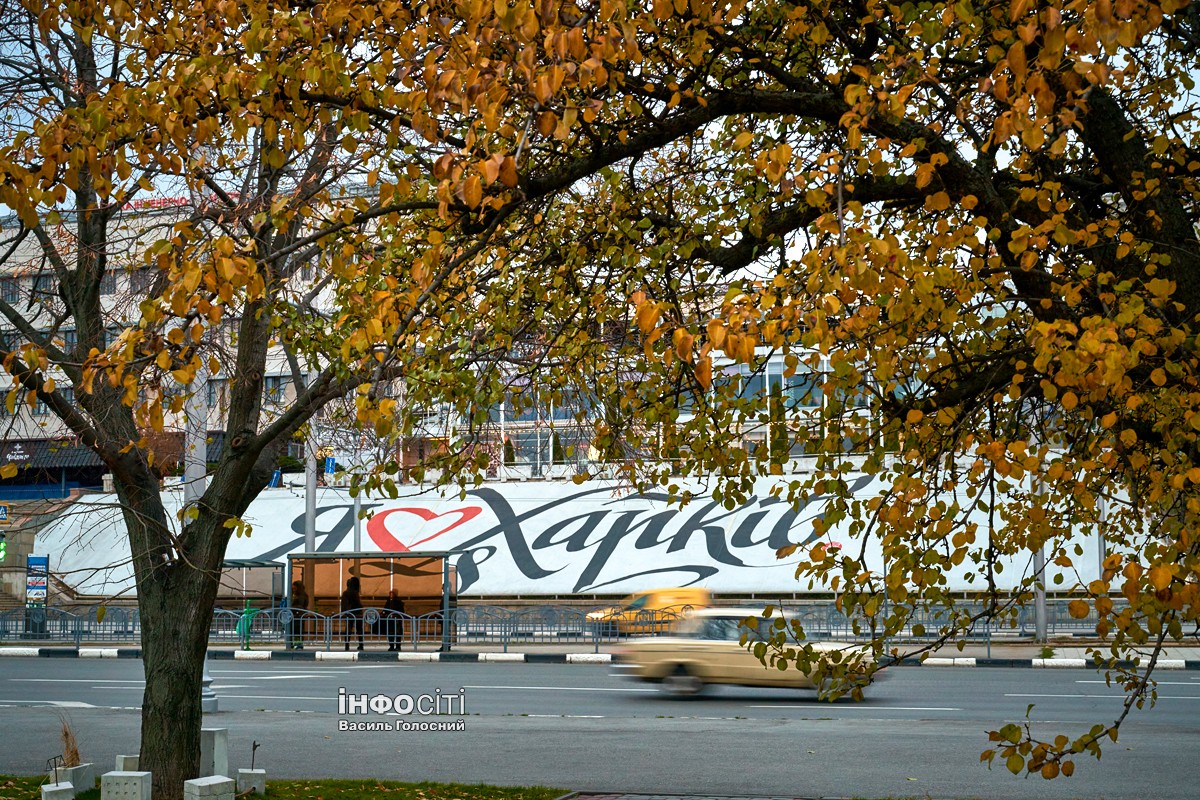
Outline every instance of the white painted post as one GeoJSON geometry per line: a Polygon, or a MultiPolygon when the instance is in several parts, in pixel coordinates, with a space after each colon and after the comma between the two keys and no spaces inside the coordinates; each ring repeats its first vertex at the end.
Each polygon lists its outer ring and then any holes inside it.
{"type": "Polygon", "coordinates": [[[238,794],[243,794],[249,792],[262,795],[266,795],[265,781],[266,783],[266,771],[263,769],[239,769],[237,779],[237,790],[238,794]]]}
{"type": "Polygon", "coordinates": [[[45,784],[41,786],[41,796],[42,800],[72,800],[75,796],[76,792],[72,784],[68,780],[55,783],[45,784]]]}
{"type": "Polygon", "coordinates": [[[225,776],[229,775],[228,752],[228,730],[224,728],[201,728],[201,754],[200,771],[201,777],[220,776],[225,776]]]}

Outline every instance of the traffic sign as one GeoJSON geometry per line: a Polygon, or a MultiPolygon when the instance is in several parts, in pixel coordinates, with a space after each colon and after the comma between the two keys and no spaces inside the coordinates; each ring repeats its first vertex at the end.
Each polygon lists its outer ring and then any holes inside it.
{"type": "Polygon", "coordinates": [[[10,523],[10,505],[7,503],[0,503],[0,525],[6,525],[10,523]]]}
{"type": "Polygon", "coordinates": [[[333,474],[336,470],[336,459],[333,457],[327,457],[325,460],[324,471],[328,474],[333,474]]]}

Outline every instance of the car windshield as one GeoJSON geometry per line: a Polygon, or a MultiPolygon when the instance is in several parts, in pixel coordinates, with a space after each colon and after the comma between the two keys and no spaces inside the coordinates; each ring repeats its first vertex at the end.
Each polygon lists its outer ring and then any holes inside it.
{"type": "Polygon", "coordinates": [[[636,597],[626,598],[626,601],[623,601],[622,607],[626,610],[637,610],[643,608],[646,604],[649,598],[649,595],[642,595],[636,597]]]}
{"type": "Polygon", "coordinates": [[[759,640],[769,633],[769,626],[760,626],[754,630],[743,624],[745,617],[695,617],[685,620],[677,630],[677,634],[682,637],[707,640],[728,641],[739,641],[744,632],[750,640],[759,640]]]}

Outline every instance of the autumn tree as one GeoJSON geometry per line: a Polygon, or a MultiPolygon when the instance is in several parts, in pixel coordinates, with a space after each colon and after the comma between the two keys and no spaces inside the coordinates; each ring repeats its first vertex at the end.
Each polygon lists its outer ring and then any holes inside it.
{"type": "MultiPolygon", "coordinates": [[[[884,562],[821,545],[804,554],[799,578],[836,589],[880,649],[922,607],[949,611],[942,642],[1028,602],[1035,574],[1002,593],[994,577],[1002,556],[1038,550],[1064,567],[1078,562],[1063,532],[1103,529],[1111,551],[1099,580],[1076,587],[1075,614],[1097,613],[1107,659],[1144,647],[1147,663],[1124,673],[1131,707],[1152,698],[1151,667],[1161,648],[1197,622],[1197,354],[1196,123],[1192,89],[1200,24],[1183,0],[898,4],[866,0],[631,2],[251,2],[34,4],[23,0],[3,10],[0,83],[6,115],[0,147],[0,201],[16,215],[5,227],[4,264],[53,278],[58,292],[36,308],[0,301],[0,314],[21,337],[2,351],[13,403],[43,401],[114,473],[135,558],[147,675],[141,751],[159,798],[176,798],[198,764],[200,668],[222,552],[285,443],[324,407],[348,395],[354,422],[382,437],[412,433],[384,384],[400,379],[407,397],[452,408],[463,424],[430,462],[464,485],[487,466],[488,409],[521,388],[531,401],[580,398],[580,423],[593,422],[593,446],[640,482],[670,485],[672,465],[655,463],[665,425],[686,473],[721,476],[715,497],[731,503],[761,474],[783,474],[766,447],[745,447],[747,427],[770,428],[769,395],[743,395],[727,367],[756,364],[773,347],[797,374],[821,368],[822,419],[787,420],[790,438],[816,457],[810,479],[780,478],[782,495],[826,497],[819,535],[837,526],[881,545],[884,562]],[[208,373],[229,377],[224,449],[201,500],[178,521],[168,520],[159,498],[149,434],[177,419],[187,397],[208,373]],[[947,588],[947,572],[968,564],[987,599],[983,612],[963,612],[947,588]],[[147,269],[150,281],[120,310],[102,298],[106,276],[147,269]],[[280,405],[263,407],[264,377],[273,358],[286,361],[293,388],[280,405]],[[186,196],[147,230],[138,200],[186,196]],[[872,475],[883,492],[854,497],[850,471],[872,475]]],[[[1011,726],[994,734],[1008,768],[1054,776],[1116,732],[1122,718],[1060,740],[1011,726]]],[[[816,657],[802,646],[779,651],[802,665],[816,657]]]]}
{"type": "MultiPolygon", "coordinates": [[[[640,420],[670,413],[682,389],[704,394],[698,413],[677,422],[690,473],[724,475],[716,496],[732,503],[758,474],[779,474],[767,450],[738,446],[763,410],[721,379],[727,360],[755,367],[765,347],[781,352],[792,371],[825,368],[823,421],[805,444],[817,466],[812,478],[779,480],[788,498],[825,495],[817,546],[803,553],[798,576],[808,586],[832,588],[879,652],[925,608],[946,612],[935,645],[957,641],[981,623],[1003,624],[1031,600],[1041,572],[1005,577],[1017,590],[1000,590],[998,574],[1008,556],[1037,553],[1080,578],[1053,588],[1074,593],[1071,614],[1097,617],[1095,659],[1129,690],[1122,714],[1073,735],[1056,736],[1013,724],[996,731],[984,758],[1049,778],[1073,772],[1077,754],[1098,754],[1132,708],[1154,701],[1152,670],[1165,645],[1180,641],[1200,623],[1200,556],[1195,532],[1200,480],[1196,329],[1199,302],[1196,180],[1200,167],[1194,85],[1200,15],[1184,0],[906,4],[866,1],[828,3],[762,2],[651,4],[626,25],[639,51],[614,80],[573,101],[598,113],[566,136],[564,151],[592,152],[598,139],[637,142],[637,131],[653,128],[661,142],[630,148],[628,160],[584,183],[557,231],[598,231],[559,250],[557,258],[618,267],[607,285],[628,291],[639,340],[621,351],[637,382],[598,381],[619,409],[640,420]],[[1103,534],[1108,552],[1095,580],[1082,580],[1085,555],[1071,537],[1082,532],[1103,534]],[[983,608],[957,603],[947,576],[964,568],[979,588],[983,608]],[[834,530],[878,544],[883,558],[826,546],[834,530]],[[851,472],[873,476],[881,492],[857,496],[851,472]],[[1116,661],[1141,658],[1133,670],[1116,661]]],[[[780,635],[775,657],[807,667],[817,658],[800,638],[780,635]]],[[[646,482],[665,480],[662,466],[633,469],[646,482]]]]}

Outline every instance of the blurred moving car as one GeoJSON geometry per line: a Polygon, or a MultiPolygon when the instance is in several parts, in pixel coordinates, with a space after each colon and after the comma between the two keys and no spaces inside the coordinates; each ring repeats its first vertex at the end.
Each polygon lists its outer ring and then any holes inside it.
{"type": "MultiPolygon", "coordinates": [[[[762,617],[762,610],[754,608],[708,608],[691,611],[669,636],[632,641],[614,652],[614,672],[622,676],[660,684],[665,691],[679,695],[695,695],[711,684],[775,687],[819,690],[829,688],[829,681],[790,666],[785,671],[762,664],[751,650],[753,641],[766,641],[770,636],[773,619],[762,617]],[[751,617],[759,619],[756,627],[747,626],[746,620],[751,617]],[[741,643],[744,634],[747,644],[741,643]]],[[[847,664],[846,681],[850,687],[862,687],[872,682],[870,652],[863,646],[851,643],[821,642],[811,643],[815,650],[841,653],[835,657],[840,664],[847,664]]]]}
{"type": "Polygon", "coordinates": [[[666,633],[679,621],[683,613],[694,609],[707,607],[711,601],[711,593],[706,589],[697,586],[654,589],[632,594],[622,600],[619,605],[600,609],[588,613],[586,617],[588,623],[598,627],[602,636],[666,633]]]}

